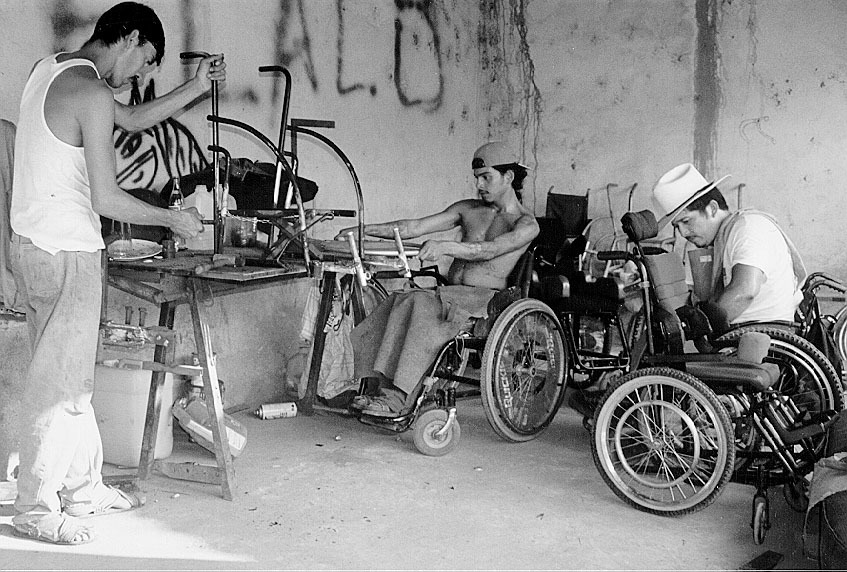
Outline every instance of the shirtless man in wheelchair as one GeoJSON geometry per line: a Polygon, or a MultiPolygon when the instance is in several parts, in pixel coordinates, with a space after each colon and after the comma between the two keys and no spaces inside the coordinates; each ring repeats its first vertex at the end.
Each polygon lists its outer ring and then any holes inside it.
{"type": "MultiPolygon", "coordinates": [[[[461,235],[458,240],[425,240],[417,256],[422,263],[434,263],[443,257],[453,257],[447,278],[449,285],[436,292],[420,290],[392,294],[352,332],[356,377],[380,377],[382,386],[377,396],[358,395],[352,406],[368,416],[395,418],[410,406],[410,396],[418,386],[425,370],[445,343],[475,318],[486,316],[489,304],[495,294],[507,287],[508,279],[517,262],[540,230],[534,214],[522,205],[520,191],[528,170],[504,142],[491,142],[482,146],[473,154],[472,166],[479,198],[460,200],[439,213],[419,218],[364,225],[365,235],[391,239],[397,228],[402,239],[411,239],[434,233],[459,229],[461,235]]],[[[353,228],[341,230],[336,238],[344,238],[353,228]]]]}

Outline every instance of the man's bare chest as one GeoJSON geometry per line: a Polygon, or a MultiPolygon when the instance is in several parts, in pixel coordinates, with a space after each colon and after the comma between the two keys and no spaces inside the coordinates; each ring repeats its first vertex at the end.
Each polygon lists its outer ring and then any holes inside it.
{"type": "Polygon", "coordinates": [[[465,214],[463,218],[463,241],[491,241],[500,236],[513,230],[519,215],[507,213],[502,213],[490,208],[482,207],[471,211],[465,214]]]}

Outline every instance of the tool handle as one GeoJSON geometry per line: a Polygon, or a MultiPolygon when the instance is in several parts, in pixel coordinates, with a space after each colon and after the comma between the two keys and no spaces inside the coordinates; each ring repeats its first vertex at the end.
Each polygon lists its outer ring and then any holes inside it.
{"type": "Polygon", "coordinates": [[[194,274],[198,275],[213,269],[223,266],[227,264],[227,260],[213,260],[212,262],[200,264],[195,267],[194,274]]]}
{"type": "Polygon", "coordinates": [[[349,231],[347,235],[353,260],[354,268],[360,284],[363,288],[367,286],[368,276],[365,271],[363,265],[356,243],[353,231],[349,231]]]}
{"type": "Polygon", "coordinates": [[[412,277],[411,271],[402,241],[399,228],[394,226],[393,230],[394,238],[398,253],[399,260],[401,261],[403,268],[403,275],[406,279],[412,277]]]}

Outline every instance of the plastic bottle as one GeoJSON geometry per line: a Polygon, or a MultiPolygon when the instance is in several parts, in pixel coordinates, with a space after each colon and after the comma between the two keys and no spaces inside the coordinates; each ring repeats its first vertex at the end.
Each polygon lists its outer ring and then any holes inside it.
{"type": "MultiPolygon", "coordinates": [[[[214,216],[214,199],[211,191],[204,185],[197,185],[193,193],[186,198],[184,202],[184,208],[195,207],[203,220],[212,220],[214,216]]],[[[187,239],[184,245],[187,250],[210,251],[214,250],[214,228],[211,226],[205,226],[203,232],[193,238],[187,239]]]]}
{"type": "MultiPolygon", "coordinates": [[[[184,197],[181,191],[180,178],[175,176],[172,181],[172,189],[169,197],[168,206],[169,210],[181,211],[184,205],[184,197]]],[[[172,236],[176,251],[180,248],[180,244],[177,235],[172,236]]]]}

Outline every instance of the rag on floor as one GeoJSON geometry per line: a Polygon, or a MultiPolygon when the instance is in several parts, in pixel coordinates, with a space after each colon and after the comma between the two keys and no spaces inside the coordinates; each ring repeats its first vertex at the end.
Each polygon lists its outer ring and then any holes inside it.
{"type": "Polygon", "coordinates": [[[488,303],[498,290],[458,285],[440,286],[435,290],[414,290],[393,293],[351,332],[351,338],[355,359],[355,376],[359,378],[384,376],[408,395],[412,393],[444,345],[469,325],[473,319],[485,318],[488,314],[488,303]]]}

